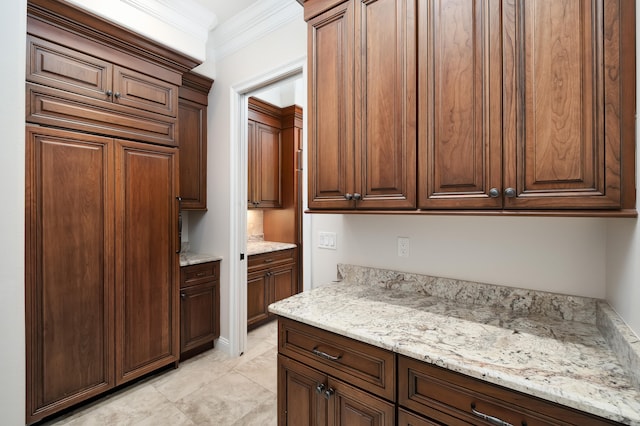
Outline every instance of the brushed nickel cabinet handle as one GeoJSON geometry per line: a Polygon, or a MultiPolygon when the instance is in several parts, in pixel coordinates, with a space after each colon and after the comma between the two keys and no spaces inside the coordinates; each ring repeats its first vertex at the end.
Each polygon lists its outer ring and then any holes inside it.
{"type": "Polygon", "coordinates": [[[476,406],[475,403],[471,403],[471,411],[475,416],[480,418],[494,425],[499,426],[513,426],[513,425],[498,418],[493,416],[488,415],[476,410],[476,406]]]}
{"type": "Polygon", "coordinates": [[[312,353],[325,359],[332,361],[336,361],[340,359],[342,355],[338,355],[336,356],[325,353],[327,352],[320,351],[317,347],[312,350],[312,353]]]}

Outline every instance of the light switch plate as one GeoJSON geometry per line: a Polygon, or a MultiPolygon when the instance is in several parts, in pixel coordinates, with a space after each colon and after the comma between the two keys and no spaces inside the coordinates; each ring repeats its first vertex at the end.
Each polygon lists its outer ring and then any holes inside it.
{"type": "Polygon", "coordinates": [[[323,248],[327,249],[336,250],[337,248],[337,237],[335,232],[330,232],[320,231],[318,235],[318,248],[323,248]]]}

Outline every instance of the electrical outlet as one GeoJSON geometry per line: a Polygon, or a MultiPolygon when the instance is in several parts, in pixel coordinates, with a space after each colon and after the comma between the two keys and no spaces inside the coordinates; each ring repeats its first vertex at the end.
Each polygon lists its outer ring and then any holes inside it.
{"type": "Polygon", "coordinates": [[[337,248],[337,238],[335,232],[327,232],[321,231],[318,235],[318,247],[327,249],[336,250],[337,248]]]}
{"type": "Polygon", "coordinates": [[[398,237],[397,240],[397,248],[398,256],[401,257],[409,257],[410,247],[409,238],[407,237],[398,237]]]}

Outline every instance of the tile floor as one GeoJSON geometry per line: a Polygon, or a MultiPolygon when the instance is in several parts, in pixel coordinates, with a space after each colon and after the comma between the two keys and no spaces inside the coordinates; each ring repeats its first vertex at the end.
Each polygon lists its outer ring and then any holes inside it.
{"type": "Polygon", "coordinates": [[[277,359],[277,321],[273,321],[249,333],[246,353],[240,357],[233,358],[216,348],[181,363],[178,369],[166,371],[92,403],[72,412],[48,421],[44,425],[94,426],[131,425],[181,426],[198,425],[233,426],[265,426],[276,425],[277,359]]]}

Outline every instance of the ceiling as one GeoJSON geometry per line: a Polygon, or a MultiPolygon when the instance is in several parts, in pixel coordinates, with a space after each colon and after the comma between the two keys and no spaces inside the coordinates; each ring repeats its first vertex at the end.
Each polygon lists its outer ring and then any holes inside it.
{"type": "Polygon", "coordinates": [[[198,3],[215,13],[217,20],[217,25],[218,25],[257,2],[259,0],[194,0],[198,3]]]}

